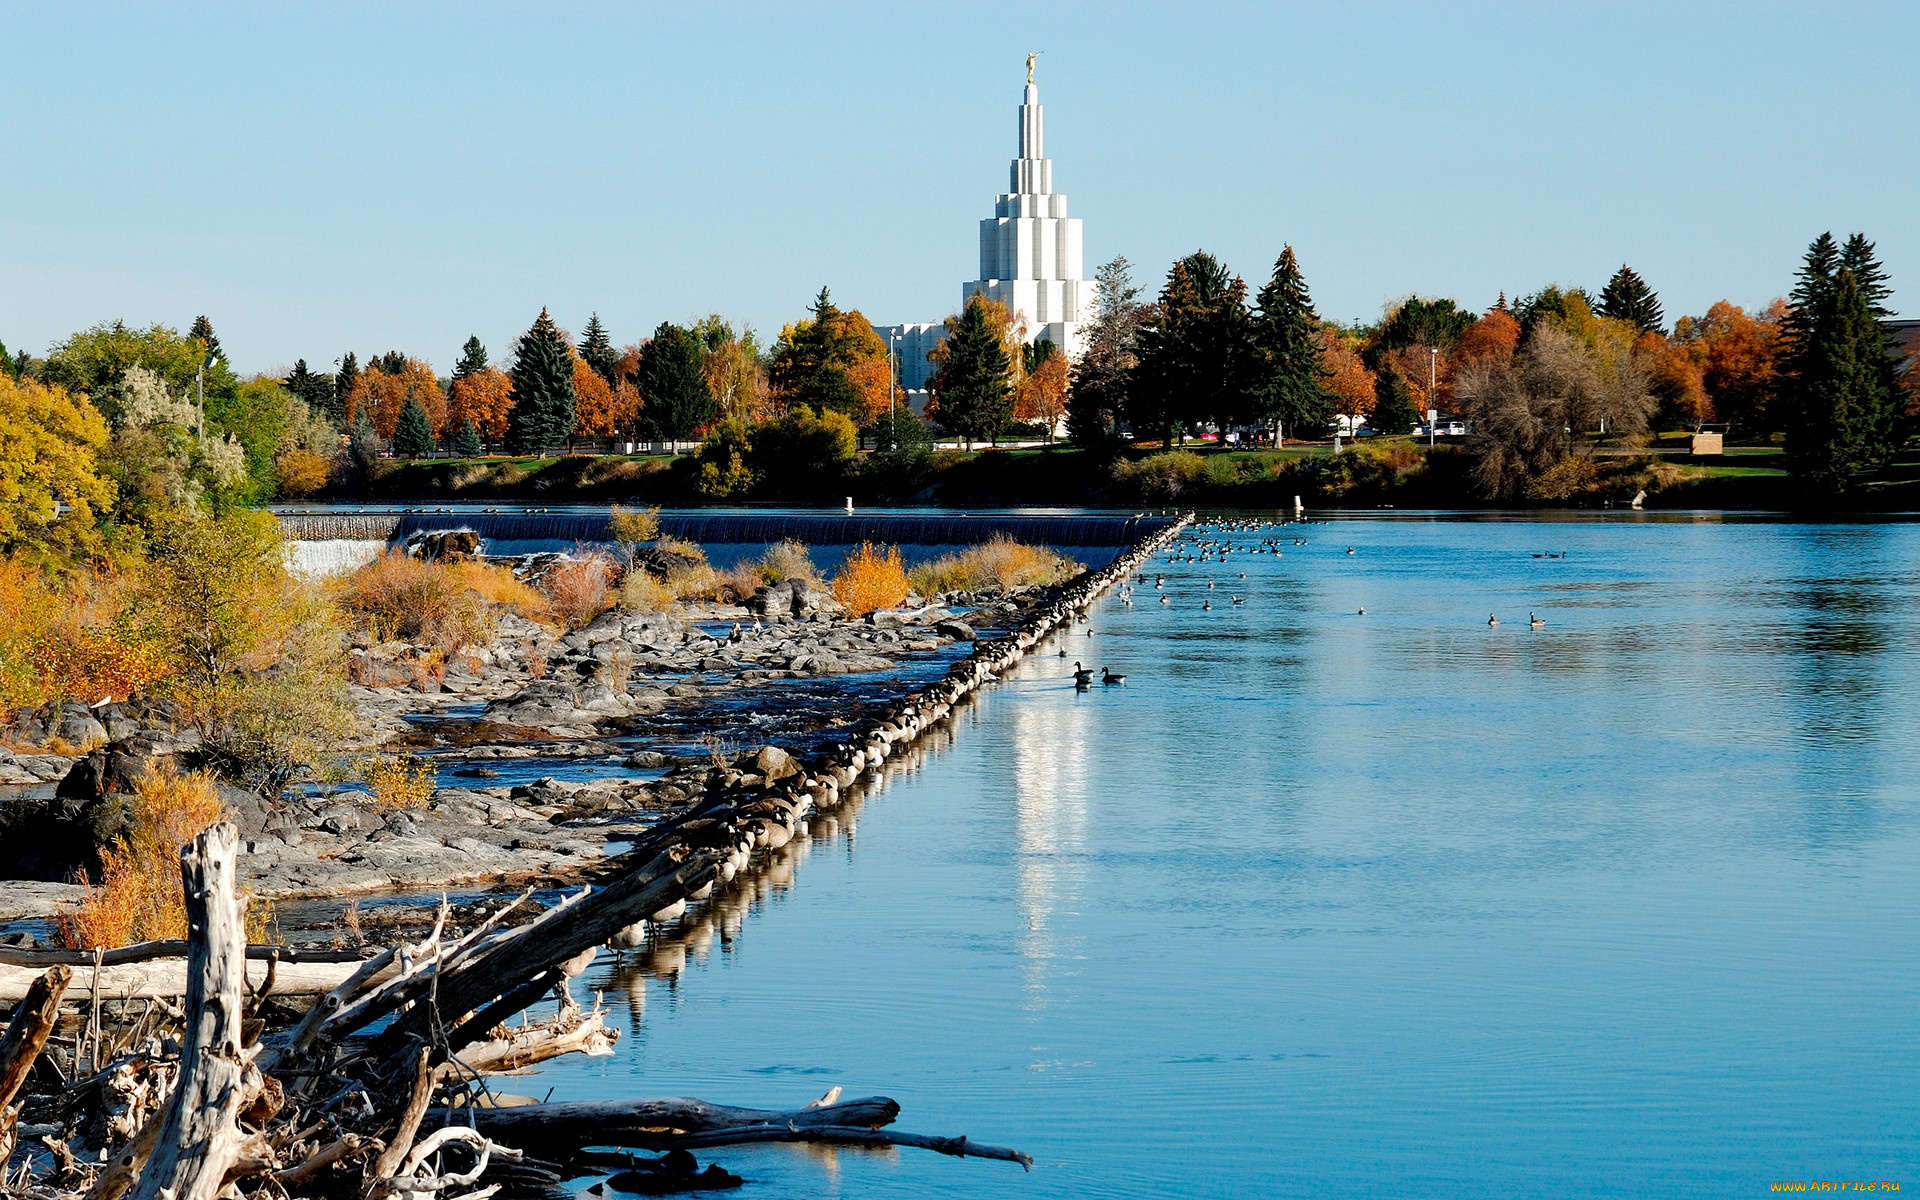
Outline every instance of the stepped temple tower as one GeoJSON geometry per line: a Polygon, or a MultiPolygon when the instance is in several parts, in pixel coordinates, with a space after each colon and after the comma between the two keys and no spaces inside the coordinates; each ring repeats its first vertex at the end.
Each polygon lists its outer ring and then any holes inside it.
{"type": "Polygon", "coordinates": [[[994,215],[980,222],[980,278],[963,286],[962,303],[979,292],[1026,317],[1031,338],[1048,337],[1072,357],[1081,352],[1083,323],[1092,317],[1092,284],[1084,278],[1081,219],[1067,216],[1067,197],[1053,190],[1052,164],[1044,152],[1044,113],[1033,78],[1033,55],[1029,55],[1027,79],[1019,112],[1019,153],[1010,166],[1009,190],[996,198],[994,215]]]}
{"type": "MultiPolygon", "coordinates": [[[[962,285],[961,305],[977,292],[1007,306],[1017,317],[1024,314],[1029,339],[1049,338],[1072,358],[1083,350],[1085,323],[1093,317],[1094,286],[1083,275],[1081,219],[1067,216],[1067,197],[1052,190],[1052,163],[1044,154],[1044,117],[1033,75],[1034,55],[1028,55],[1027,83],[1019,110],[1019,154],[1011,163],[1008,191],[996,197],[994,215],[980,222],[980,278],[962,285]]],[[[925,388],[933,370],[925,355],[945,338],[945,325],[938,321],[875,326],[897,353],[899,377],[917,410],[925,405],[925,388]]]]}

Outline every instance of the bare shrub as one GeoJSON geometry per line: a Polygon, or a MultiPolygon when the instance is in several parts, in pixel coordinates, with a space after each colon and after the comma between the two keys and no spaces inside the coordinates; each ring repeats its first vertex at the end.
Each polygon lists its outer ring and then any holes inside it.
{"type": "Polygon", "coordinates": [[[613,584],[616,573],[615,564],[604,554],[591,553],[565,560],[548,571],[542,582],[548,602],[556,618],[569,630],[581,628],[614,606],[615,595],[613,584]]]}
{"type": "Polygon", "coordinates": [[[791,538],[771,545],[762,555],[758,565],[759,573],[764,582],[775,583],[796,577],[816,584],[822,580],[822,575],[805,544],[791,538]]]}

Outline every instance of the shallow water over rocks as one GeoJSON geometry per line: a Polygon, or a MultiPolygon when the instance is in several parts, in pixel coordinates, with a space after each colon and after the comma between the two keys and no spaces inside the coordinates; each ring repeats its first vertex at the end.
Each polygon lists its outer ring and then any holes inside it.
{"type": "Polygon", "coordinates": [[[913,1128],[1005,1142],[1036,1154],[1035,1173],[927,1156],[742,1150],[720,1156],[761,1194],[890,1196],[1725,1195],[1764,1191],[1773,1179],[1908,1179],[1920,1164],[1920,756],[1920,526],[1748,523],[1625,518],[1608,521],[1344,521],[1287,530],[1273,553],[1156,565],[1172,603],[1159,605],[1152,576],[1059,641],[1070,657],[1127,672],[1126,685],[1078,693],[1051,645],[956,718],[957,734],[785,862],[782,880],[693,939],[589,973],[630,1016],[633,1042],[618,1057],[554,1063],[520,1089],[569,1097],[688,1093],[733,1103],[801,1103],[832,1086],[901,1099],[913,1128]]]}

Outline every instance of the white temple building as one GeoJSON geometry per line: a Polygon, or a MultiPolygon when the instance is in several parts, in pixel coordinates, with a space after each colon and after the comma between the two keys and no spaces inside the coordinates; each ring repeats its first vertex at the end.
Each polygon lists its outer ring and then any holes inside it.
{"type": "MultiPolygon", "coordinates": [[[[1019,154],[1011,163],[1008,191],[996,197],[994,215],[980,222],[980,277],[962,286],[961,305],[978,292],[1007,306],[1017,317],[1024,316],[1030,342],[1046,336],[1073,358],[1083,350],[1085,324],[1093,315],[1093,284],[1084,277],[1081,220],[1067,215],[1066,196],[1052,191],[1052,162],[1044,154],[1044,114],[1033,79],[1031,57],[1019,115],[1019,154]]],[[[901,386],[916,394],[925,388],[933,370],[925,354],[945,338],[944,324],[932,322],[877,327],[877,332],[895,349],[901,386]]]]}
{"type": "Polygon", "coordinates": [[[1084,278],[1081,219],[1067,216],[1067,196],[1052,190],[1052,162],[1044,155],[1044,114],[1030,64],[1019,115],[1019,156],[1011,163],[1009,191],[996,197],[995,215],[980,222],[980,278],[963,286],[962,303],[978,292],[1026,317],[1031,341],[1046,336],[1073,358],[1082,350],[1083,323],[1092,317],[1092,284],[1084,278]]]}

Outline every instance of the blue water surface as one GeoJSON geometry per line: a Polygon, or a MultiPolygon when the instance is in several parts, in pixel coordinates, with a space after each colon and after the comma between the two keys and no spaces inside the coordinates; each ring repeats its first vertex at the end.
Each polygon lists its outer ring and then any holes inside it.
{"type": "Polygon", "coordinates": [[[1920,1181],[1920,526],[1621,518],[1601,521],[1344,520],[1280,531],[1282,555],[1233,554],[1226,563],[1156,563],[1174,603],[1159,605],[1150,572],[1129,606],[1110,595],[1062,644],[1072,658],[1126,672],[1126,685],[1076,694],[1053,645],[960,715],[924,758],[797,854],[791,880],[671,973],[594,970],[628,1033],[615,1057],[558,1061],[518,1089],[569,1099],[684,1093],[744,1105],[801,1105],[832,1086],[899,1099],[903,1128],[1015,1145],[1037,1157],[1035,1170],[931,1155],[759,1147],[717,1152],[756,1195],[873,1197],[1746,1196],[1786,1179],[1920,1181]]]}

